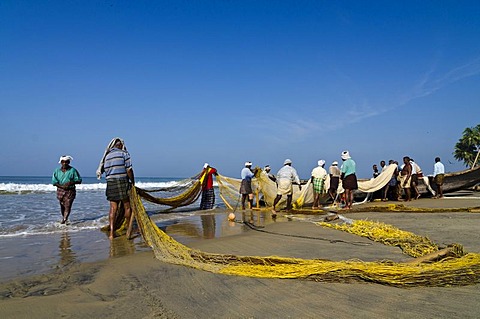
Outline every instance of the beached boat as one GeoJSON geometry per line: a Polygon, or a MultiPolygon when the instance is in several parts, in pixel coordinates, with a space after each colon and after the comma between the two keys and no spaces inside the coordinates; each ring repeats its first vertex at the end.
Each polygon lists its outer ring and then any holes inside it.
{"type": "MultiPolygon", "coordinates": [[[[445,174],[444,183],[442,187],[444,193],[449,193],[471,188],[476,185],[480,183],[480,166],[476,166],[478,167],[457,172],[447,173],[445,174]]],[[[419,191],[423,194],[430,193],[426,184],[424,183],[419,185],[419,191]]],[[[427,178],[434,191],[436,191],[432,176],[428,176],[427,178]]]]}
{"type": "MultiPolygon", "coordinates": [[[[448,173],[445,174],[444,183],[442,188],[444,194],[450,193],[471,188],[480,183],[480,166],[477,167],[456,172],[448,173]]],[[[435,183],[433,181],[433,176],[424,176],[419,179],[418,190],[422,197],[435,196],[437,191],[435,183]]],[[[367,192],[360,187],[355,193],[355,197],[356,201],[360,201],[364,200],[369,192],[367,192]]],[[[366,183],[370,180],[359,180],[359,186],[364,183],[366,183]]]]}

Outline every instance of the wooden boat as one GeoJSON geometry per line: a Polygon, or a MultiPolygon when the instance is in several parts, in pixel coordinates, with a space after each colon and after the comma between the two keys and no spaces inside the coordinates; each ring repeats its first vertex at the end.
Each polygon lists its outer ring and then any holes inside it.
{"type": "MultiPolygon", "coordinates": [[[[442,187],[444,194],[458,191],[471,188],[476,185],[480,183],[480,166],[474,167],[476,168],[450,173],[445,173],[444,183],[442,187]]],[[[425,183],[419,183],[419,191],[423,194],[430,193],[425,183]]],[[[436,191],[435,185],[433,182],[433,176],[427,176],[428,180],[432,188],[436,191]]]]}
{"type": "MultiPolygon", "coordinates": [[[[444,194],[450,193],[471,188],[480,183],[480,165],[472,169],[468,169],[461,171],[449,173],[445,173],[444,183],[442,188],[444,194]]],[[[424,176],[419,179],[418,189],[422,197],[434,196],[437,191],[435,183],[433,181],[433,176],[424,176]]],[[[372,193],[367,193],[357,189],[354,193],[355,199],[357,202],[366,200],[367,194],[372,197],[372,193]]],[[[359,183],[366,182],[369,180],[359,180],[359,183]]],[[[378,199],[382,196],[377,194],[378,199]]]]}

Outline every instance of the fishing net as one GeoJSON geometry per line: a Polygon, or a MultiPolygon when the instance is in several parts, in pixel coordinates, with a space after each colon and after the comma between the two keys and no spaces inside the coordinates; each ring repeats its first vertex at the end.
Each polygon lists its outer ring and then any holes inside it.
{"type": "MultiPolygon", "coordinates": [[[[207,253],[187,247],[176,241],[158,228],[147,214],[139,195],[134,187],[131,193],[131,205],[142,235],[145,241],[152,249],[157,259],[165,262],[194,268],[221,274],[245,276],[261,278],[291,278],[312,280],[324,282],[341,282],[364,281],[399,287],[422,286],[440,286],[476,284],[480,282],[480,254],[464,253],[461,245],[454,245],[454,256],[445,258],[435,262],[427,263],[414,262],[410,263],[398,263],[390,261],[366,262],[358,260],[334,261],[315,259],[305,259],[273,256],[265,257],[207,253]]],[[[327,223],[318,223],[319,226],[333,228],[369,238],[382,243],[400,247],[404,253],[413,257],[424,256],[438,250],[438,246],[427,238],[400,230],[392,226],[365,221],[354,221],[350,224],[334,225],[327,223]]],[[[219,182],[233,189],[240,185],[236,180],[221,177],[219,182]]],[[[223,191],[222,196],[235,198],[236,194],[223,191]]]]}
{"type": "MultiPolygon", "coordinates": [[[[261,203],[269,207],[273,206],[273,203],[277,194],[277,184],[269,178],[265,172],[257,168],[255,176],[252,180],[252,189],[256,199],[257,206],[261,203]]],[[[218,175],[217,179],[222,199],[231,210],[238,205],[241,180],[218,175]]],[[[358,182],[359,191],[365,193],[372,193],[381,189],[387,185],[391,178],[397,167],[395,164],[391,164],[377,177],[372,179],[358,182]]],[[[298,209],[312,204],[314,199],[313,186],[310,179],[300,188],[298,185],[293,185],[292,203],[294,208],[298,209]]],[[[286,203],[286,195],[279,201],[277,207],[283,207],[286,203]]],[[[324,185],[325,190],[330,187],[330,179],[328,174],[324,185]]],[[[324,194],[319,201],[324,202],[329,198],[328,194],[324,194]]],[[[344,192],[341,182],[337,190],[338,194],[344,192]]]]}
{"type": "MultiPolygon", "coordinates": [[[[197,175],[199,179],[191,179],[182,181],[179,186],[149,190],[142,189],[137,187],[137,194],[147,201],[157,204],[169,206],[175,208],[189,205],[195,202],[199,197],[201,193],[201,186],[206,175],[205,172],[197,175]],[[179,194],[172,196],[155,196],[151,193],[158,192],[168,192],[177,192],[179,194]]],[[[268,207],[272,207],[277,193],[277,184],[269,178],[265,172],[258,168],[255,169],[256,174],[252,181],[252,189],[256,199],[255,201],[258,208],[261,204],[268,207]]],[[[222,200],[228,208],[233,210],[238,206],[240,199],[239,188],[240,190],[241,180],[217,174],[216,178],[219,190],[219,194],[222,200]]],[[[293,185],[292,203],[294,208],[298,209],[312,204],[314,199],[313,186],[310,179],[301,188],[297,185],[293,185]]],[[[366,181],[358,181],[359,190],[366,193],[377,191],[386,185],[389,181],[397,165],[391,164],[377,178],[366,181]]],[[[286,203],[286,195],[278,202],[277,207],[283,207],[286,203]]],[[[329,189],[330,179],[328,175],[325,184],[325,189],[329,189]]],[[[324,201],[330,197],[325,193],[321,199],[324,201]]],[[[344,192],[340,182],[338,193],[344,192]]]]}
{"type": "Polygon", "coordinates": [[[198,179],[197,181],[193,182],[191,186],[183,192],[175,196],[167,197],[158,197],[154,196],[148,191],[143,189],[137,188],[138,195],[148,201],[156,204],[169,206],[175,208],[189,205],[193,203],[197,200],[201,193],[201,183],[198,179]]]}

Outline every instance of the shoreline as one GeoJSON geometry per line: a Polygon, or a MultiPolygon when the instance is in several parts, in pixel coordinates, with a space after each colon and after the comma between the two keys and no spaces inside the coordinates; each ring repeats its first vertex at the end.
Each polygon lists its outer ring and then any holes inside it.
{"type": "MultiPolygon", "coordinates": [[[[110,318],[125,316],[153,318],[207,318],[218,317],[241,318],[332,317],[381,318],[394,316],[399,318],[416,317],[450,318],[454,317],[473,318],[477,316],[476,308],[480,302],[480,285],[452,287],[420,287],[404,289],[366,283],[343,284],[281,279],[261,279],[214,274],[181,266],[166,264],[155,259],[152,251],[146,250],[101,261],[73,264],[54,273],[35,276],[21,277],[0,284],[0,313],[4,317],[15,316],[19,318],[47,318],[63,316],[75,318],[104,316],[110,318]]],[[[191,240],[187,245],[192,248],[214,253],[225,253],[238,255],[277,256],[336,260],[359,259],[366,261],[384,259],[396,261],[405,261],[412,257],[401,254],[398,248],[385,246],[356,236],[317,226],[309,222],[288,220],[283,212],[275,223],[269,219],[268,212],[252,211],[253,221],[262,223],[268,234],[248,229],[224,236],[216,236],[212,239],[191,240]],[[332,243],[331,239],[342,239],[343,243],[332,243]],[[285,236],[301,234],[304,238],[285,236]]],[[[384,213],[338,211],[349,218],[380,221],[428,238],[439,244],[461,243],[467,252],[480,253],[479,240],[480,214],[467,212],[413,213],[392,212],[384,213]]],[[[451,208],[479,206],[480,200],[466,197],[436,200],[424,199],[400,204],[429,208],[451,208]]],[[[367,207],[392,204],[372,202],[367,207]]],[[[117,246],[121,247],[121,238],[116,238],[117,246]]]]}

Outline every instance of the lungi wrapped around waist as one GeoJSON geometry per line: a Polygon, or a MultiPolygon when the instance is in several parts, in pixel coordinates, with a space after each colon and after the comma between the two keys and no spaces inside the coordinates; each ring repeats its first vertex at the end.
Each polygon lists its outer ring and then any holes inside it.
{"type": "Polygon", "coordinates": [[[107,200],[112,201],[122,201],[128,199],[129,199],[129,191],[131,186],[128,180],[126,179],[107,179],[107,184],[106,193],[107,200]]]}
{"type": "Polygon", "coordinates": [[[66,189],[61,188],[57,187],[57,198],[62,205],[66,207],[71,207],[72,204],[76,196],[76,191],[75,187],[66,189]]]}
{"type": "Polygon", "coordinates": [[[358,185],[356,176],[355,174],[351,174],[344,177],[344,179],[342,181],[342,185],[344,189],[347,189],[351,190],[358,189],[358,185]]]}
{"type": "Polygon", "coordinates": [[[293,190],[292,181],[288,179],[278,179],[277,182],[278,187],[277,188],[277,195],[289,195],[293,194],[293,190]]]}

